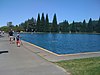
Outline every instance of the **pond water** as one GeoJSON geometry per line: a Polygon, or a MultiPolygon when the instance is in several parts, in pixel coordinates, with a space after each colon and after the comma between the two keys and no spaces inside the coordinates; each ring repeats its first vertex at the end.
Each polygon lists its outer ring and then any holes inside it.
{"type": "Polygon", "coordinates": [[[34,34],[28,33],[23,33],[22,35],[21,33],[22,40],[26,41],[41,47],[53,52],[57,54],[71,54],[78,53],[91,52],[95,52],[100,51],[100,35],[98,34],[99,35],[95,34],[67,34],[51,33],[32,33],[34,34]]]}

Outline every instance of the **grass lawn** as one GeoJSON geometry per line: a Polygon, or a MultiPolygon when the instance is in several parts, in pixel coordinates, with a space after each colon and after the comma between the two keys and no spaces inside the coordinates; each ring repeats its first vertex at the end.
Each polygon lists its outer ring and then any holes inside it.
{"type": "Polygon", "coordinates": [[[90,58],[80,59],[70,60],[64,61],[56,62],[56,64],[62,67],[68,71],[73,75],[100,75],[100,57],[93,57],[95,58],[90,58]]]}

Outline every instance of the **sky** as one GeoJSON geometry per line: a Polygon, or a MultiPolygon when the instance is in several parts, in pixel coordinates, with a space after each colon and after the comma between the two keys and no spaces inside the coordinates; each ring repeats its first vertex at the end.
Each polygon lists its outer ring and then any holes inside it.
{"type": "Polygon", "coordinates": [[[66,20],[70,23],[74,22],[73,21],[73,20],[77,22],[81,21],[81,23],[84,19],[88,22],[89,19],[92,18],[92,20],[98,20],[100,16],[100,0],[0,0],[0,27],[2,26],[6,26],[8,21],[13,23],[13,25],[17,25],[23,22],[25,22],[25,20],[27,20],[33,17],[33,18],[37,19],[38,14],[39,12],[41,16],[43,12],[45,15],[48,14],[49,20],[51,22],[52,22],[54,14],[56,13],[57,18],[57,22],[59,23],[65,20],[66,20]]]}

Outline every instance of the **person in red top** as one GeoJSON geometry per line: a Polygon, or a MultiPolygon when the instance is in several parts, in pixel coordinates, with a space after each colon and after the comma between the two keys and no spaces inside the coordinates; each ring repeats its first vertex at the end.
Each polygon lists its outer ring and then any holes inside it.
{"type": "Polygon", "coordinates": [[[19,31],[16,37],[16,43],[19,48],[20,46],[20,41],[21,43],[20,38],[19,31]]]}

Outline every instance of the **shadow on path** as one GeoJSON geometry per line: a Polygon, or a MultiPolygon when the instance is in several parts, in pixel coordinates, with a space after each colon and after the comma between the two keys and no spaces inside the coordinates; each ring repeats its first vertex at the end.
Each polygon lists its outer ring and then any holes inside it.
{"type": "Polygon", "coordinates": [[[4,53],[8,53],[8,51],[0,51],[0,54],[4,53]]]}

